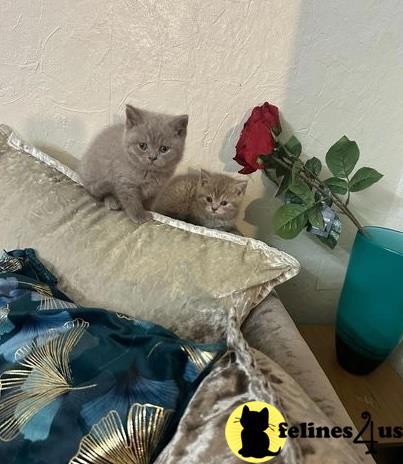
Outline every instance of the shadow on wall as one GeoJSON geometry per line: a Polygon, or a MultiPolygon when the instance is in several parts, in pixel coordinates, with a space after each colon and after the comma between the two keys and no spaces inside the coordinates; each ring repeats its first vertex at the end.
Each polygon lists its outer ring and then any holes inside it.
{"type": "Polygon", "coordinates": [[[32,144],[45,153],[55,158],[75,171],[78,166],[78,158],[72,154],[78,154],[84,148],[79,146],[78,141],[85,140],[85,131],[83,122],[78,118],[68,118],[65,116],[53,119],[49,118],[45,119],[38,115],[27,119],[24,130],[27,135],[27,138],[32,144]],[[43,140],[54,140],[55,144],[49,144],[43,143],[43,140]],[[71,135],[66,139],[66,133],[71,135]],[[40,133],[40,138],[37,137],[40,133]]]}
{"type": "Polygon", "coordinates": [[[234,173],[238,172],[241,167],[232,159],[235,155],[235,147],[238,140],[239,134],[245,122],[249,115],[249,112],[244,115],[242,122],[241,122],[229,130],[225,136],[224,142],[220,150],[219,155],[219,159],[224,163],[223,171],[227,173],[234,173]]]}
{"type": "MultiPolygon", "coordinates": [[[[398,152],[401,145],[401,134],[395,122],[401,120],[401,106],[396,98],[401,89],[397,86],[403,63],[396,51],[401,49],[403,8],[396,1],[386,5],[375,2],[358,1],[353,4],[345,0],[332,4],[318,0],[309,0],[300,3],[300,10],[294,42],[294,52],[289,61],[285,97],[279,104],[282,112],[292,124],[292,131],[301,141],[307,156],[316,156],[323,161],[328,148],[344,134],[357,141],[361,149],[360,167],[367,165],[372,166],[385,174],[384,180],[364,193],[356,193],[352,199],[352,209],[363,224],[379,224],[400,228],[401,224],[396,216],[399,211],[399,197],[395,190],[402,173],[398,152]]],[[[280,287],[279,292],[287,308],[295,320],[300,323],[333,322],[336,313],[337,304],[356,230],[349,220],[343,220],[342,236],[336,249],[330,250],[309,233],[303,233],[294,240],[284,241],[274,235],[271,222],[273,212],[280,203],[274,197],[274,185],[261,174],[265,193],[246,207],[245,221],[256,228],[256,238],[291,253],[301,262],[302,270],[298,276],[280,287]]],[[[229,154],[234,148],[241,124],[229,132],[221,157],[228,170],[229,154]]],[[[258,180],[259,172],[250,176],[258,180]]],[[[284,122],[285,135],[289,132],[284,122]]]]}

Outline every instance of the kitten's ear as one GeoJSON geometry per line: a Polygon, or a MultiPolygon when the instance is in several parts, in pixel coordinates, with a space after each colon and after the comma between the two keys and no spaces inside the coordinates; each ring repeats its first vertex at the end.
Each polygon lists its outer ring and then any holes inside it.
{"type": "Polygon", "coordinates": [[[144,122],[143,115],[142,111],[128,104],[126,106],[126,126],[129,130],[130,129],[144,122]]]}
{"type": "Polygon", "coordinates": [[[203,169],[201,169],[200,172],[200,184],[203,186],[207,185],[209,182],[211,175],[209,172],[203,169]]]}
{"type": "Polygon", "coordinates": [[[242,417],[244,414],[250,413],[248,412],[250,411],[248,406],[246,405],[244,405],[242,413],[242,417]]]}
{"type": "Polygon", "coordinates": [[[237,194],[238,195],[242,195],[245,193],[248,181],[246,180],[240,180],[236,179],[235,182],[235,190],[237,194]]]}
{"type": "Polygon", "coordinates": [[[265,423],[268,422],[269,414],[268,408],[266,407],[262,409],[259,414],[262,419],[265,423]]]}
{"type": "Polygon", "coordinates": [[[187,132],[188,120],[188,115],[182,115],[174,118],[174,119],[171,123],[171,124],[174,129],[176,135],[180,137],[185,137],[187,132]]]}

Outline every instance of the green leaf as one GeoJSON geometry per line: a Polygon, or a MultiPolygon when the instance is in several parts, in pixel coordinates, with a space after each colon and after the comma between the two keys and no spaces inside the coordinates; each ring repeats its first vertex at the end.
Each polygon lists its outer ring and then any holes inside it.
{"type": "Polygon", "coordinates": [[[349,183],[350,191],[355,192],[363,190],[369,187],[380,180],[384,176],[374,169],[369,167],[363,167],[358,170],[353,176],[349,183]]]}
{"type": "Polygon", "coordinates": [[[281,177],[284,176],[290,172],[287,168],[281,165],[277,164],[275,170],[277,177],[281,177]]]}
{"type": "Polygon", "coordinates": [[[290,203],[303,205],[303,202],[300,197],[299,197],[289,190],[287,190],[284,195],[284,202],[288,204],[290,203]]]}
{"type": "Polygon", "coordinates": [[[263,165],[267,169],[273,169],[276,167],[276,163],[273,160],[271,155],[262,155],[258,157],[257,162],[258,164],[263,165]]]}
{"type": "Polygon", "coordinates": [[[290,152],[297,159],[300,155],[302,150],[302,146],[298,139],[294,136],[292,136],[288,141],[285,146],[289,153],[290,152]]]}
{"type": "Polygon", "coordinates": [[[262,165],[266,164],[268,159],[268,156],[266,155],[260,155],[257,159],[257,164],[262,165]]]}
{"type": "Polygon", "coordinates": [[[329,188],[332,193],[339,194],[343,195],[347,193],[348,189],[348,184],[346,180],[338,178],[339,177],[332,177],[323,181],[325,185],[329,188]]]}
{"type": "Polygon", "coordinates": [[[322,164],[320,160],[318,158],[314,157],[310,158],[312,159],[307,160],[307,161],[305,164],[306,169],[311,173],[316,176],[318,176],[320,173],[322,168],[322,164]]]}
{"type": "Polygon", "coordinates": [[[303,230],[307,223],[307,209],[305,206],[296,204],[285,204],[276,211],[273,216],[273,223],[276,234],[285,239],[290,239],[294,238],[303,230]]]}
{"type": "Polygon", "coordinates": [[[329,169],[334,176],[346,178],[353,170],[359,158],[359,148],[355,141],[351,141],[344,135],[340,140],[335,143],[329,150],[326,155],[326,162],[329,169]]]}
{"type": "Polygon", "coordinates": [[[311,225],[319,229],[323,229],[324,227],[324,222],[323,217],[321,211],[322,207],[321,206],[317,206],[313,208],[311,208],[308,212],[308,219],[311,225]]]}
{"type": "Polygon", "coordinates": [[[283,192],[287,190],[291,182],[291,174],[289,173],[283,177],[279,186],[277,190],[275,195],[276,197],[280,196],[283,192]]]}
{"type": "Polygon", "coordinates": [[[280,158],[287,153],[283,145],[277,142],[276,142],[274,150],[274,155],[280,158]]]}
{"type": "Polygon", "coordinates": [[[299,179],[298,179],[292,183],[289,187],[289,190],[299,197],[305,204],[310,205],[314,202],[314,195],[309,186],[303,181],[299,179]]]}

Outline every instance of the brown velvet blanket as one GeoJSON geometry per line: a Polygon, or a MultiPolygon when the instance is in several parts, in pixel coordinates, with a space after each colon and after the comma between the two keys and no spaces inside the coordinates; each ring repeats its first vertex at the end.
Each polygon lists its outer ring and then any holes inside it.
{"type": "MultiPolygon", "coordinates": [[[[241,463],[231,451],[226,443],[224,431],[227,420],[233,410],[241,404],[255,400],[263,401],[275,406],[280,410],[290,426],[313,422],[315,426],[334,427],[330,420],[295,381],[276,363],[259,351],[249,347],[239,327],[235,310],[231,314],[228,330],[228,344],[230,349],[226,355],[220,359],[211,372],[204,380],[189,404],[173,438],[157,459],[156,464],[204,464],[241,463]]],[[[292,439],[288,438],[285,447],[273,462],[277,464],[355,464],[373,462],[371,458],[366,456],[363,446],[354,444],[349,440],[342,438],[302,438],[292,439]]]]}

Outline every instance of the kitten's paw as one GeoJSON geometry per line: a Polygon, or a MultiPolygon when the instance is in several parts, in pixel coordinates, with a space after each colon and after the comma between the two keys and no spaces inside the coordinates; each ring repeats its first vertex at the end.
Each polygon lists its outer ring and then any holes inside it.
{"type": "Polygon", "coordinates": [[[132,221],[137,224],[142,224],[151,221],[153,218],[151,212],[147,211],[145,211],[141,213],[128,213],[129,216],[132,221]]]}
{"type": "Polygon", "coordinates": [[[119,202],[114,196],[110,195],[109,195],[105,197],[104,200],[105,207],[109,209],[110,210],[120,210],[121,208],[121,206],[119,202]]]}

